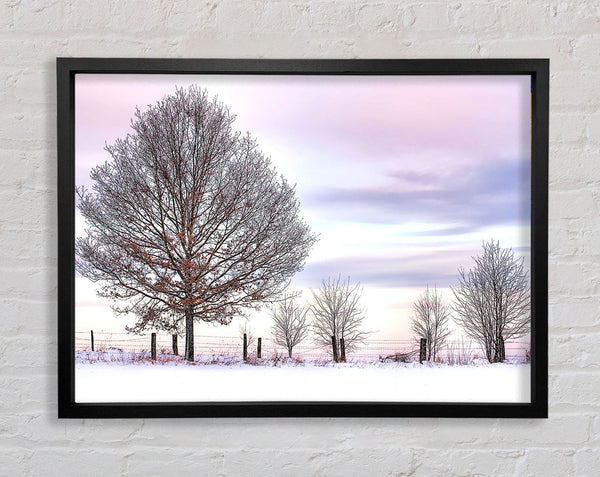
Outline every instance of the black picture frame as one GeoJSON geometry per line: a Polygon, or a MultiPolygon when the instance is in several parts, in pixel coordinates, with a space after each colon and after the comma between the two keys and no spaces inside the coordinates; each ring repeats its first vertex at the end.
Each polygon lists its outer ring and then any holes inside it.
{"type": "Polygon", "coordinates": [[[547,308],[548,205],[549,59],[472,59],[342,60],[173,59],[106,58],[57,58],[58,207],[58,418],[162,418],[201,417],[439,417],[546,418],[548,414],[548,331],[547,308]],[[532,95],[531,172],[531,403],[493,403],[297,402],[274,402],[130,403],[75,403],[75,276],[74,272],[75,204],[75,75],[79,73],[162,74],[359,75],[531,75],[532,95]]]}

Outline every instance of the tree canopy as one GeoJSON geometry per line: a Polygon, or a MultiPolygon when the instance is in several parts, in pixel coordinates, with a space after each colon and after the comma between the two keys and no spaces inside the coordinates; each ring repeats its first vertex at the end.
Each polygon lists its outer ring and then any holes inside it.
{"type": "MultiPolygon", "coordinates": [[[[332,344],[332,338],[337,343],[343,338],[346,351],[350,352],[356,349],[358,345],[364,342],[369,333],[362,328],[365,315],[359,303],[363,291],[360,284],[352,285],[349,278],[344,282],[339,275],[337,279],[329,278],[322,281],[321,287],[317,290],[311,290],[313,301],[310,307],[310,311],[313,317],[312,328],[317,343],[327,350],[332,344]]],[[[335,357],[335,350],[332,351],[335,357]]]]}
{"type": "Polygon", "coordinates": [[[116,313],[133,313],[137,319],[133,331],[155,328],[186,331],[186,359],[193,359],[193,322],[200,321],[227,324],[247,307],[256,307],[277,297],[284,291],[293,275],[303,269],[304,262],[316,238],[301,217],[294,187],[276,172],[250,135],[242,135],[232,129],[235,117],[217,98],[210,99],[206,91],[193,86],[186,90],[179,89],[143,112],[137,109],[131,123],[132,133],[105,147],[112,159],[91,170],[92,189],[77,188],[79,209],[86,222],[86,235],[76,240],[76,268],[82,275],[99,284],[98,294],[113,300],[116,313]]]}
{"type": "Polygon", "coordinates": [[[448,326],[450,319],[451,310],[449,306],[445,304],[440,292],[436,288],[430,289],[428,285],[425,291],[417,300],[413,305],[413,317],[411,320],[411,330],[420,338],[426,338],[427,360],[435,360],[443,345],[450,333],[448,326]]]}
{"type": "Polygon", "coordinates": [[[528,274],[524,268],[524,260],[516,258],[511,249],[502,249],[498,242],[491,240],[483,244],[483,254],[473,258],[475,265],[467,273],[463,268],[459,268],[459,285],[452,289],[455,297],[453,308],[457,315],[456,320],[470,337],[479,342],[486,353],[487,359],[491,362],[503,361],[505,357],[505,341],[523,336],[529,329],[531,312],[528,274]]]}
{"type": "Polygon", "coordinates": [[[275,344],[285,347],[288,352],[288,356],[292,358],[293,348],[307,338],[310,325],[308,318],[308,308],[301,305],[296,301],[296,297],[292,295],[288,295],[280,302],[275,304],[271,309],[271,317],[273,321],[272,328],[272,335],[275,344]]]}

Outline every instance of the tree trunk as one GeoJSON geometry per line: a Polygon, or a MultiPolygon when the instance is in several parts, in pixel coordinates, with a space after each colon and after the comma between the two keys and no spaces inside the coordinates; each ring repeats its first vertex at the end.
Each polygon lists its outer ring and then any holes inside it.
{"type": "Polygon", "coordinates": [[[485,349],[487,361],[491,363],[494,361],[493,350],[493,344],[491,343],[486,343],[486,349],[485,349]]]}
{"type": "Polygon", "coordinates": [[[420,339],[419,360],[420,364],[427,360],[427,341],[424,337],[420,339]]]}
{"type": "Polygon", "coordinates": [[[193,316],[191,312],[187,312],[186,314],[185,329],[186,327],[185,346],[185,358],[187,361],[194,362],[194,325],[193,316]]]}
{"type": "Polygon", "coordinates": [[[339,362],[338,352],[337,343],[335,335],[332,335],[331,340],[332,338],[332,345],[333,359],[335,363],[339,362]]]}
{"type": "Polygon", "coordinates": [[[292,346],[288,347],[288,355],[290,359],[292,356],[292,347],[290,347],[292,346]]]}
{"type": "Polygon", "coordinates": [[[505,359],[505,344],[502,335],[499,335],[497,339],[496,345],[495,362],[503,362],[505,359]]]}
{"type": "Polygon", "coordinates": [[[173,355],[177,356],[178,354],[178,338],[177,334],[173,334],[172,337],[172,349],[173,355]]]}

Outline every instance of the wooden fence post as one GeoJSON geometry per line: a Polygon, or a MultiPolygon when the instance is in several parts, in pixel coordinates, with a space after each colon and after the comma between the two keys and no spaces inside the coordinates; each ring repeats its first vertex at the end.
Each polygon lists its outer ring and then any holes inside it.
{"type": "Polygon", "coordinates": [[[339,362],[338,352],[336,339],[335,335],[332,335],[332,339],[333,359],[335,363],[339,362]]]}
{"type": "Polygon", "coordinates": [[[246,361],[247,361],[248,358],[247,353],[247,335],[245,332],[243,335],[243,360],[246,361]]]}
{"type": "Polygon", "coordinates": [[[93,330],[90,330],[91,344],[91,351],[94,351],[94,339],[93,330]]]}
{"type": "Polygon", "coordinates": [[[425,338],[421,338],[420,341],[419,360],[419,361],[422,365],[422,362],[426,360],[426,344],[427,340],[425,338]]]}
{"type": "Polygon", "coordinates": [[[262,339],[260,336],[257,340],[257,358],[261,358],[262,344],[262,339]]]}
{"type": "Polygon", "coordinates": [[[151,358],[152,360],[156,360],[156,333],[151,333],[151,358]]]}
{"type": "Polygon", "coordinates": [[[178,336],[177,334],[173,334],[172,337],[172,347],[173,355],[178,356],[178,336]]]}
{"type": "Polygon", "coordinates": [[[346,362],[345,343],[344,338],[341,338],[340,341],[340,354],[341,362],[346,362]]]}

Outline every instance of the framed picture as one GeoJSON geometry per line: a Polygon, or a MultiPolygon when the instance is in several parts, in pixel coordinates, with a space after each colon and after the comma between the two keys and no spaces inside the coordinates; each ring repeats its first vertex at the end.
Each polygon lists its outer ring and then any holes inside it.
{"type": "Polygon", "coordinates": [[[58,58],[58,364],[59,418],[324,416],[333,417],[547,417],[547,238],[549,62],[544,59],[344,60],[129,59],[58,58]]]}

